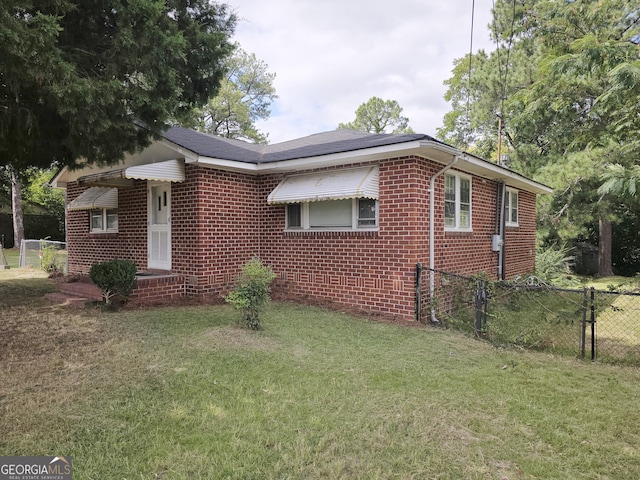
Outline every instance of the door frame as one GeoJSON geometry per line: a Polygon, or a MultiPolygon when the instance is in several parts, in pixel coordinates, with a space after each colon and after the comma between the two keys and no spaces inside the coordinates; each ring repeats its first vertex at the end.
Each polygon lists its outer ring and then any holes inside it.
{"type": "Polygon", "coordinates": [[[166,182],[155,181],[151,182],[147,182],[147,269],[170,270],[172,266],[171,217],[171,182],[166,182]],[[166,202],[163,206],[168,209],[166,224],[153,224],[154,204],[154,198],[152,194],[153,189],[160,186],[166,187],[166,199],[161,199],[162,203],[166,202]],[[156,260],[152,259],[152,242],[154,233],[166,233],[166,260],[156,260]]]}

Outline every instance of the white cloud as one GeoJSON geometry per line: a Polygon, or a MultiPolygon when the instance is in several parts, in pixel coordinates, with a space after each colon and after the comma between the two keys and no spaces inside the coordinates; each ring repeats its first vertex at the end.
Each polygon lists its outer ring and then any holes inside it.
{"type": "MultiPolygon", "coordinates": [[[[450,77],[454,59],[465,55],[469,52],[472,0],[397,0],[393,2],[373,0],[229,0],[240,19],[235,37],[242,47],[269,65],[269,70],[277,75],[274,84],[279,98],[273,106],[271,118],[257,125],[273,143],[333,129],[340,123],[353,120],[356,108],[373,96],[398,101],[416,132],[434,135],[449,107],[442,97],[446,90],[442,82],[450,77]]],[[[491,0],[477,0],[475,5],[474,36],[474,52],[480,48],[491,49],[487,26],[491,18],[491,0]]]]}

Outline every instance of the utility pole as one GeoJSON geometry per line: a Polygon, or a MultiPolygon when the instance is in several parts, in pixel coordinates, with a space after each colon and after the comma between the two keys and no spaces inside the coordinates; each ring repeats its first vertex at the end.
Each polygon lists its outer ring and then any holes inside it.
{"type": "Polygon", "coordinates": [[[502,145],[502,115],[500,111],[496,114],[498,118],[498,132],[497,153],[497,163],[502,166],[502,159],[501,155],[502,145]]]}

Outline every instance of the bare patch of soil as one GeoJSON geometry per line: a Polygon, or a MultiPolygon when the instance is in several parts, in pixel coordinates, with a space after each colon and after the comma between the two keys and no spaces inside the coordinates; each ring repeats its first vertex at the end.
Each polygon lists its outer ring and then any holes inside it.
{"type": "Polygon", "coordinates": [[[272,351],[278,348],[277,342],[264,336],[260,332],[241,328],[237,326],[226,326],[209,330],[202,335],[197,339],[189,342],[188,346],[199,349],[247,349],[261,351],[272,351]]]}

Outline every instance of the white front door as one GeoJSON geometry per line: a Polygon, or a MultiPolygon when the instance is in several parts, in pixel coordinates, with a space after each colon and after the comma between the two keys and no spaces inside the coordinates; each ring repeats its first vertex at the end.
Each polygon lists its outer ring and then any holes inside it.
{"type": "Polygon", "coordinates": [[[152,269],[171,270],[171,214],[170,183],[163,183],[159,184],[149,184],[148,189],[148,268],[152,269]]]}

